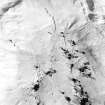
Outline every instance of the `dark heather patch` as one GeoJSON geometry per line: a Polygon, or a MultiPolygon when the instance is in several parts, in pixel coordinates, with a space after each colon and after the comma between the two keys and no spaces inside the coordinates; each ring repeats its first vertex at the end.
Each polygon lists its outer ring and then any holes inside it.
{"type": "Polygon", "coordinates": [[[92,12],[93,12],[95,8],[94,1],[92,0],[86,0],[87,6],[88,4],[88,9],[92,12]]]}
{"type": "Polygon", "coordinates": [[[80,100],[80,105],[87,105],[88,101],[88,99],[86,98],[82,98],[82,100],[80,100]]]}
{"type": "Polygon", "coordinates": [[[80,67],[79,70],[80,72],[84,72],[89,68],[86,66],[82,66],[84,67],[80,67]]]}
{"type": "Polygon", "coordinates": [[[56,73],[56,70],[51,70],[49,71],[48,71],[44,74],[51,76],[56,73]]]}
{"type": "Polygon", "coordinates": [[[68,51],[67,49],[61,48],[61,51],[62,49],[64,53],[69,60],[73,59],[74,58],[78,58],[78,56],[76,56],[68,51]]]}
{"type": "Polygon", "coordinates": [[[89,13],[88,16],[89,20],[90,20],[94,22],[97,20],[97,14],[91,13],[89,13]]]}
{"type": "Polygon", "coordinates": [[[73,62],[71,65],[70,63],[70,71],[72,72],[74,66],[73,62]]]}
{"type": "Polygon", "coordinates": [[[75,78],[70,79],[75,83],[79,82],[77,83],[81,82],[75,78]]]}
{"type": "Polygon", "coordinates": [[[39,90],[39,86],[40,87],[38,83],[33,85],[35,86],[32,88],[35,92],[39,90]]]}
{"type": "Polygon", "coordinates": [[[90,63],[89,62],[85,62],[84,65],[89,65],[90,63]]]}
{"type": "Polygon", "coordinates": [[[76,42],[73,40],[71,40],[72,46],[76,45],[76,42]]]}
{"type": "Polygon", "coordinates": [[[74,89],[76,93],[76,95],[75,95],[78,99],[77,98],[77,102],[79,102],[79,105],[91,105],[91,104],[88,93],[85,91],[81,83],[77,81],[79,80],[76,79],[75,81],[79,83],[78,84],[74,82],[75,84],[74,85],[74,89]]]}
{"type": "Polygon", "coordinates": [[[67,96],[65,96],[66,101],[69,102],[71,101],[71,98],[67,96]]]}

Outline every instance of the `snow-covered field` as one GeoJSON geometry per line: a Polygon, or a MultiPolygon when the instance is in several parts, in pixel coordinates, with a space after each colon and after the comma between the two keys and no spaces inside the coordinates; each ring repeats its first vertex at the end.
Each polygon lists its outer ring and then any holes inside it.
{"type": "Polygon", "coordinates": [[[105,28],[104,1],[100,1],[94,0],[94,4],[95,5],[91,4],[92,0],[45,0],[0,0],[0,105],[105,105],[105,68],[105,56],[104,52],[105,46],[105,28]],[[93,15],[95,15],[89,19],[89,12],[93,15]]]}

